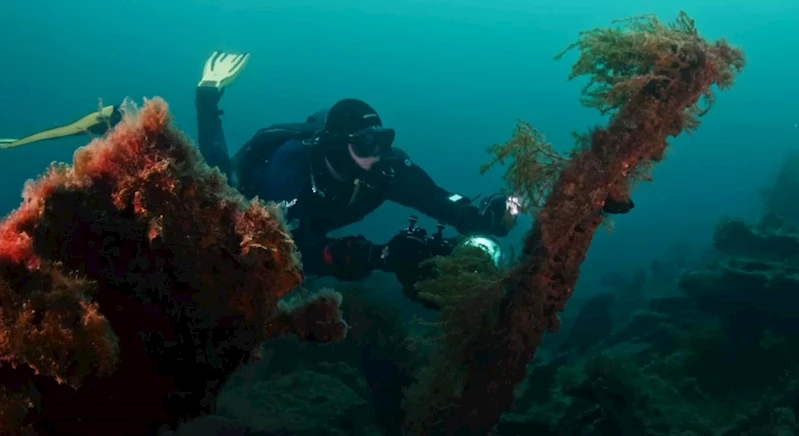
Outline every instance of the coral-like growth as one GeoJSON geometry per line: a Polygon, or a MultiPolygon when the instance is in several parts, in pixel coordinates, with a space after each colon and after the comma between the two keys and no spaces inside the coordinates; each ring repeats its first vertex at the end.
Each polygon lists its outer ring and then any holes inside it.
{"type": "Polygon", "coordinates": [[[680,278],[679,286],[694,303],[704,317],[718,319],[725,334],[724,358],[735,363],[728,368],[720,368],[716,365],[705,373],[714,375],[701,378],[709,393],[747,403],[749,410],[737,410],[736,417],[729,417],[724,424],[734,423],[726,429],[719,431],[719,435],[749,434],[754,435],[792,434],[796,432],[795,407],[799,353],[799,327],[796,322],[796,308],[799,301],[799,230],[792,223],[770,212],[765,214],[757,224],[751,225],[738,219],[724,219],[717,225],[713,243],[718,255],[700,268],[686,273],[680,278]]]}
{"type": "Polygon", "coordinates": [[[420,299],[431,302],[435,307],[441,307],[438,334],[433,339],[433,353],[430,365],[421,369],[417,376],[418,382],[406,391],[406,412],[408,416],[408,431],[412,434],[424,433],[426,408],[446,408],[450,399],[456,396],[467,375],[462,364],[476,351],[476,341],[481,331],[490,327],[496,322],[498,306],[503,290],[499,283],[504,273],[485,252],[478,248],[468,246],[456,248],[450,256],[438,257],[425,262],[434,264],[436,272],[435,277],[417,284],[420,299]]]}
{"type": "Polygon", "coordinates": [[[515,434],[538,434],[527,429],[545,427],[539,434],[642,435],[715,435],[720,425],[728,423],[741,409],[739,403],[723,396],[710,395],[701,381],[716,378],[707,374],[718,374],[718,360],[723,354],[724,336],[716,323],[691,311],[689,304],[676,314],[675,318],[654,308],[640,313],[632,324],[620,330],[597,351],[582,359],[556,359],[536,365],[529,380],[528,389],[522,393],[514,412],[515,434]],[[542,374],[548,374],[551,383],[542,385],[542,374]]]}
{"type": "MultiPolygon", "coordinates": [[[[722,90],[731,86],[738,71],[744,67],[745,59],[723,40],[711,45],[700,36],[693,20],[682,11],[673,24],[664,24],[651,14],[614,21],[619,26],[603,29],[595,29],[581,33],[581,38],[573,43],[555,58],[559,59],[570,50],[577,49],[581,52],[578,61],[573,65],[570,79],[588,75],[589,81],[583,90],[582,103],[603,113],[617,114],[621,109],[628,106],[631,99],[638,98],[676,80],[697,78],[674,76],[674,72],[699,72],[695,69],[698,64],[709,62],[721,62],[714,83],[722,90]],[[705,59],[707,47],[716,50],[711,59],[705,59]]],[[[700,116],[708,111],[696,107],[696,99],[686,106],[688,115],[700,116]]],[[[712,90],[708,87],[699,95],[708,99],[707,104],[714,101],[712,90]]],[[[698,127],[698,120],[694,119],[685,126],[679,126],[678,133],[687,127],[698,127]]]]}
{"type": "Polygon", "coordinates": [[[278,301],[303,279],[294,246],[277,208],[247,201],[231,188],[219,172],[206,167],[196,149],[173,127],[165,101],[155,98],[137,114],[130,113],[106,138],[98,139],[75,153],[73,166],[54,165],[43,177],[26,185],[23,204],[0,224],[0,426],[0,433],[12,434],[23,426],[40,434],[151,434],[157,427],[212,411],[217,390],[233,370],[252,357],[254,351],[267,334],[267,320],[278,311],[278,301]]]}
{"type": "Polygon", "coordinates": [[[493,160],[481,166],[480,173],[484,174],[494,166],[499,165],[509,164],[504,177],[507,186],[511,191],[520,195],[526,200],[522,205],[525,211],[536,211],[543,205],[557,180],[563,167],[568,161],[565,157],[558,154],[544,136],[528,122],[519,120],[510,141],[503,144],[495,144],[486,150],[494,156],[493,160]]]}
{"type": "Polygon", "coordinates": [[[282,301],[278,304],[277,311],[267,322],[266,334],[267,338],[296,334],[298,340],[319,342],[340,341],[347,335],[347,325],[342,320],[342,314],[341,309],[342,297],[340,293],[327,289],[323,289],[315,293],[304,295],[298,295],[295,299],[288,301],[282,301]]]}
{"type": "Polygon", "coordinates": [[[769,213],[754,225],[735,219],[724,219],[718,224],[714,237],[715,254],[682,275],[678,284],[686,296],[651,299],[648,310],[638,312],[629,325],[618,330],[600,346],[590,372],[588,366],[577,371],[586,361],[561,358],[539,360],[528,380],[529,386],[515,406],[512,420],[505,414],[499,429],[502,434],[537,434],[534,429],[545,427],[554,433],[605,434],[659,434],[772,435],[797,433],[795,407],[799,369],[799,328],[796,324],[796,308],[799,303],[799,232],[776,215],[769,213]],[[601,357],[606,367],[621,385],[606,377],[596,378],[596,357],[601,357]]]}
{"type": "MultiPolygon", "coordinates": [[[[473,352],[449,369],[465,372],[463,382],[446,401],[434,401],[421,419],[424,434],[487,434],[498,421],[500,414],[512,405],[514,386],[526,376],[526,368],[546,332],[559,327],[558,313],[563,310],[575,287],[580,269],[595,232],[603,221],[606,202],[628,198],[630,181],[643,168],[663,160],[668,138],[697,126],[697,117],[708,110],[698,104],[703,97],[710,97],[712,87],[726,88],[744,64],[743,54],[723,41],[710,43],[700,36],[687,16],[682,13],[675,25],[664,25],[651,16],[628,21],[617,29],[586,31],[574,46],[580,49],[581,56],[575,65],[572,76],[589,75],[592,83],[585,91],[585,103],[611,115],[608,127],[594,129],[562,168],[526,239],[520,262],[501,283],[503,294],[497,310],[496,322],[475,336],[473,352]]],[[[522,177],[530,177],[533,172],[518,171],[522,177]]],[[[525,180],[517,180],[512,185],[525,186],[525,180]]]]}
{"type": "Polygon", "coordinates": [[[799,230],[788,226],[776,215],[766,214],[756,227],[737,219],[725,219],[718,224],[714,237],[714,247],[723,254],[721,259],[705,268],[683,274],[679,282],[680,288],[695,301],[700,309],[720,318],[728,327],[738,330],[746,323],[752,332],[760,332],[767,323],[778,335],[799,338],[799,329],[795,324],[796,306],[799,302],[799,296],[796,291],[799,287],[799,230]]]}

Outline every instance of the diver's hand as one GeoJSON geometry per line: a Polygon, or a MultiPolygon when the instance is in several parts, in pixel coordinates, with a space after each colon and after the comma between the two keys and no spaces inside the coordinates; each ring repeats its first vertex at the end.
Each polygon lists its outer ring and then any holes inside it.
{"type": "Polygon", "coordinates": [[[246,65],[250,55],[249,53],[239,54],[233,54],[216,51],[205,61],[202,78],[198,85],[198,88],[215,88],[220,90],[224,88],[234,81],[246,65]]]}
{"type": "Polygon", "coordinates": [[[495,236],[502,237],[506,236],[515,225],[517,217],[520,211],[521,203],[518,197],[511,197],[499,194],[494,194],[483,199],[480,203],[479,209],[481,217],[485,220],[486,226],[486,230],[495,236]]]}

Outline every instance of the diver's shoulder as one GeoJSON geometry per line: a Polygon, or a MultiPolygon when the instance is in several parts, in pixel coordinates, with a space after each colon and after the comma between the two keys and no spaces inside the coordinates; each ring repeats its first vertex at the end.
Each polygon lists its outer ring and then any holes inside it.
{"type": "Polygon", "coordinates": [[[398,166],[403,166],[410,167],[414,164],[411,159],[408,153],[399,148],[393,147],[390,151],[388,156],[382,159],[386,165],[396,170],[398,166]]]}
{"type": "Polygon", "coordinates": [[[285,166],[296,168],[300,168],[309,167],[311,157],[308,147],[300,140],[293,139],[286,141],[276,147],[270,159],[272,165],[285,166]]]}
{"type": "Polygon", "coordinates": [[[280,152],[289,154],[293,156],[301,156],[306,157],[310,155],[310,151],[308,146],[304,141],[297,139],[289,139],[279,146],[278,149],[280,152]]]}
{"type": "Polygon", "coordinates": [[[402,160],[409,159],[411,159],[410,158],[409,154],[400,148],[396,147],[391,147],[390,152],[389,158],[393,158],[402,160]]]}

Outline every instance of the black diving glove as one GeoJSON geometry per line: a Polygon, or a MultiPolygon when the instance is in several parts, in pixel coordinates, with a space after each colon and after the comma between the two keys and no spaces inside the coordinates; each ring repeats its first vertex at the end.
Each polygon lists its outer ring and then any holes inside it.
{"type": "Polygon", "coordinates": [[[485,198],[480,202],[479,209],[480,216],[485,221],[486,231],[490,232],[493,236],[502,237],[507,236],[516,223],[516,219],[519,212],[520,203],[517,197],[510,197],[500,194],[494,194],[485,198]]]}
{"type": "Polygon", "coordinates": [[[323,250],[324,263],[332,276],[343,281],[359,281],[369,276],[373,270],[380,268],[383,264],[381,257],[383,246],[374,244],[361,235],[330,240],[323,250]]]}

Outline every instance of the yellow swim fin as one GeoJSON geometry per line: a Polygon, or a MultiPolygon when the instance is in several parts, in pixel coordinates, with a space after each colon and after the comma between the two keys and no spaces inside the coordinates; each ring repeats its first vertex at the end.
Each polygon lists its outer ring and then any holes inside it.
{"type": "Polygon", "coordinates": [[[246,65],[250,57],[250,53],[238,54],[233,54],[215,51],[205,62],[202,78],[197,87],[215,87],[221,89],[233,82],[246,65]]]}
{"type": "Polygon", "coordinates": [[[0,140],[0,149],[7,148],[11,148],[42,141],[55,139],[74,135],[91,133],[98,134],[102,134],[111,127],[121,117],[115,116],[116,107],[112,105],[103,107],[97,111],[87,115],[74,122],[67,125],[57,127],[36,133],[20,139],[4,139],[0,140]]]}

